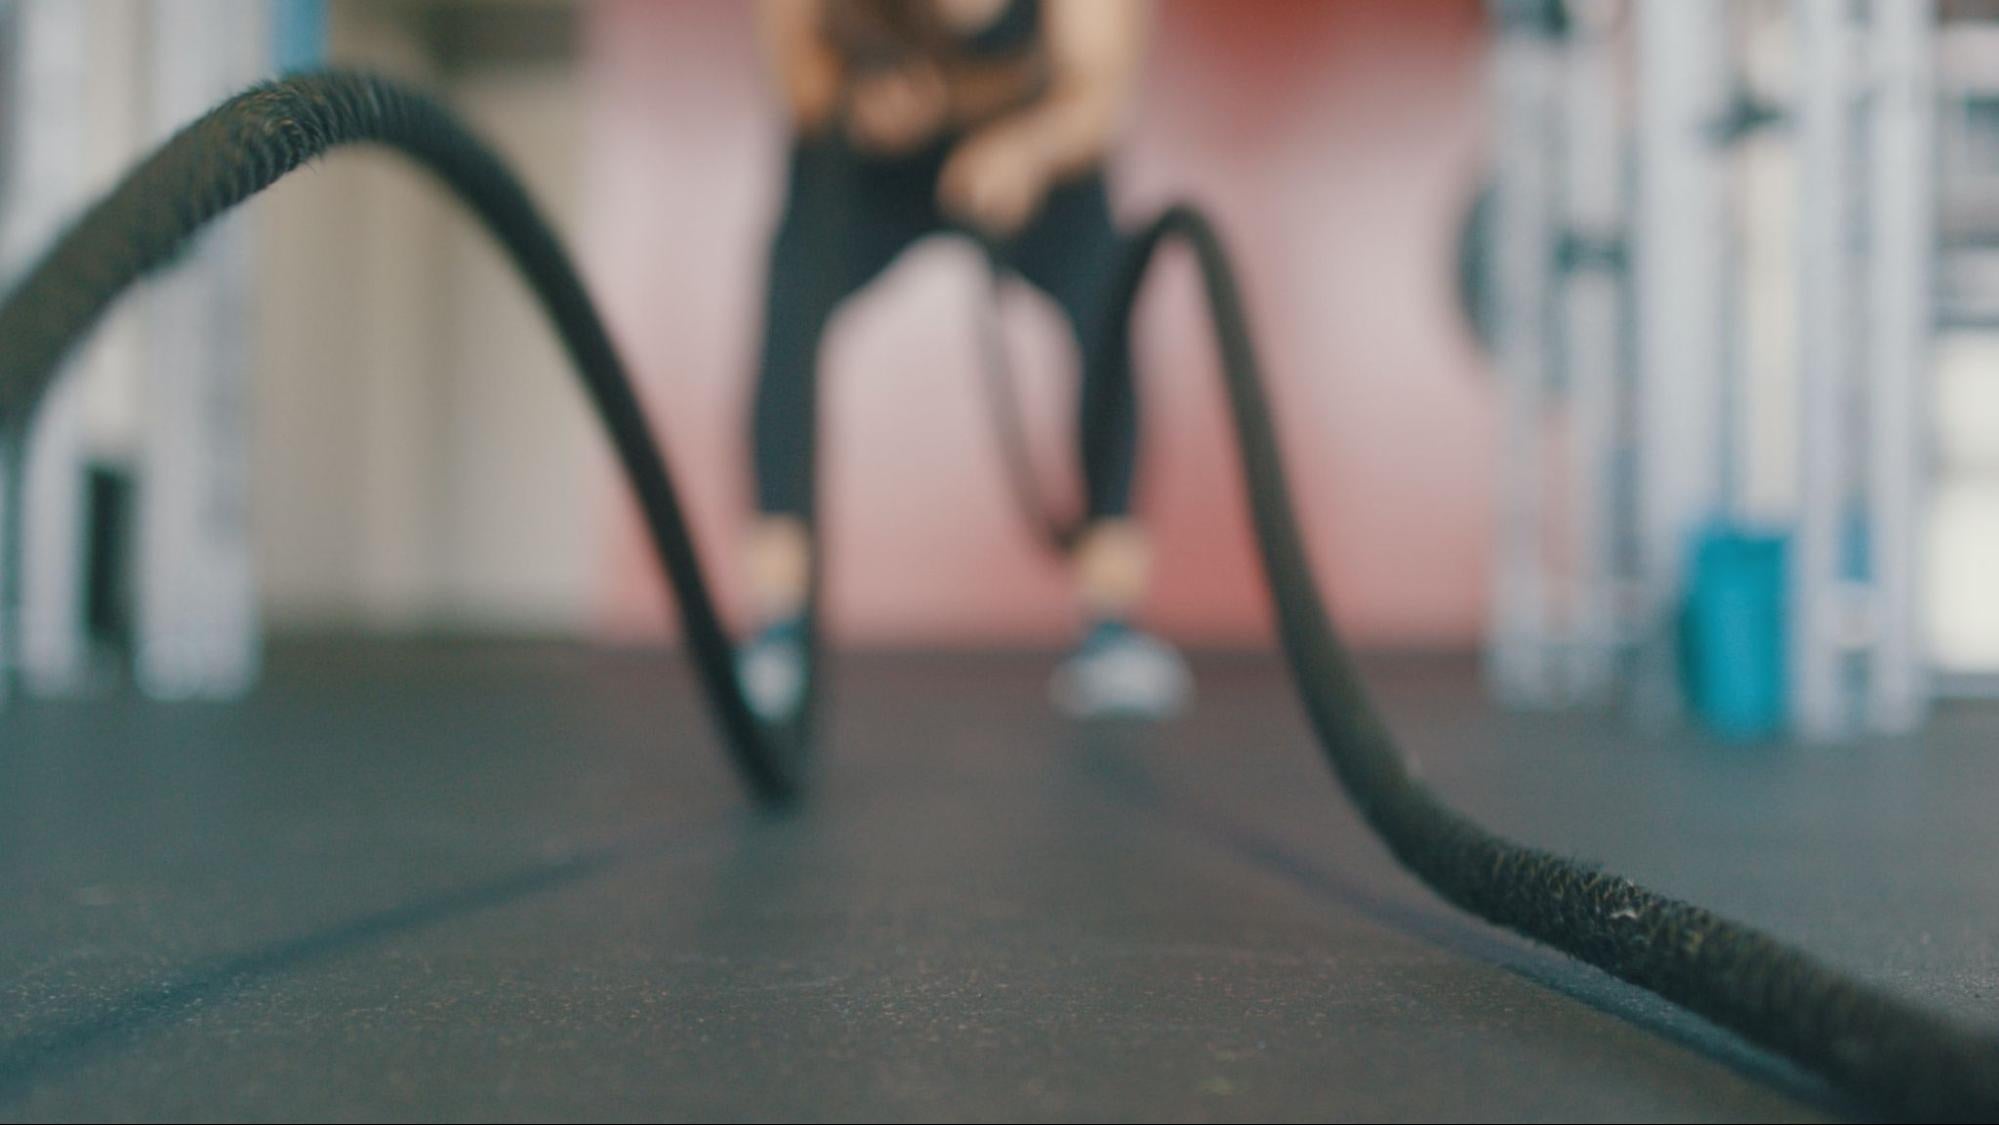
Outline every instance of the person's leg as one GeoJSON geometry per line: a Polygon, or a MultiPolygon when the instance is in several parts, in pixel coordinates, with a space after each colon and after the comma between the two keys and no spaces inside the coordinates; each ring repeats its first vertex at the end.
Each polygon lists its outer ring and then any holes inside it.
{"type": "Polygon", "coordinates": [[[1123,326],[1110,323],[1109,302],[1124,243],[1110,215],[1103,178],[1093,176],[1059,186],[1050,196],[1039,216],[1005,252],[1006,263],[1051,297],[1063,311],[1077,342],[1081,365],[1078,418],[1079,458],[1084,479],[1086,526],[1073,559],[1079,595],[1092,617],[1127,617],[1143,594],[1148,567],[1144,537],[1131,516],[1131,498],[1137,453],[1138,417],[1123,326]]]}
{"type": "Polygon", "coordinates": [[[936,224],[921,166],[909,161],[881,162],[855,156],[836,140],[798,142],[791,155],[785,206],[771,245],[761,366],[755,393],[751,435],[758,515],[746,543],[747,576],[759,633],[739,658],[739,678],[759,711],[774,718],[792,711],[803,685],[805,611],[813,574],[812,542],[819,350],[825,329],[840,305],[888,266],[902,250],[936,224]]]}
{"type": "Polygon", "coordinates": [[[1167,645],[1131,625],[1149,582],[1150,554],[1147,538],[1130,512],[1138,441],[1137,397],[1130,369],[1126,324],[1113,323],[1112,293],[1125,245],[1112,220],[1102,177],[1094,176],[1059,186],[1035,221],[1006,251],[1007,263],[1058,303],[1075,334],[1081,360],[1079,421],[1080,457],[1085,484],[1086,522],[1071,559],[1077,595],[1088,626],[1077,652],[1058,672],[1054,686],[1058,703],[1079,714],[1165,715],[1181,709],[1192,687],[1183,660],[1167,645]]]}
{"type": "Polygon", "coordinates": [[[769,249],[761,361],[753,399],[751,446],[758,517],[747,542],[747,573],[755,614],[765,624],[797,616],[802,611],[809,583],[807,516],[810,504],[818,348],[827,323],[847,292],[814,263],[841,252],[831,247],[846,238],[827,194],[839,187],[838,157],[825,142],[799,141],[790,154],[785,203],[769,249]]]}
{"type": "Polygon", "coordinates": [[[748,573],[755,609],[764,622],[794,617],[802,611],[810,580],[809,534],[816,427],[818,353],[826,327],[841,304],[885,269],[903,249],[934,225],[922,169],[916,160],[887,162],[858,157],[835,140],[799,142],[791,156],[785,205],[770,250],[762,357],[753,410],[752,443],[759,517],[748,542],[748,573]]]}
{"type": "Polygon", "coordinates": [[[1007,260],[1027,281],[1046,292],[1061,307],[1076,339],[1081,362],[1079,389],[1079,452],[1084,480],[1087,526],[1075,557],[1079,589],[1087,607],[1106,617],[1129,612],[1142,592],[1145,575],[1143,540],[1130,514],[1138,435],[1137,403],[1121,324],[1112,324],[1109,305],[1124,243],[1112,220],[1103,178],[1096,175],[1057,186],[1036,219],[1007,250],[1007,260]]]}

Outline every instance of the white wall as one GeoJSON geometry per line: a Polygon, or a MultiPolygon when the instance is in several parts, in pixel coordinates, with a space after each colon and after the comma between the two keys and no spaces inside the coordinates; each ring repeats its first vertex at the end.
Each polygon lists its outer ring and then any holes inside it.
{"type": "MultiPolygon", "coordinates": [[[[258,207],[261,282],[256,389],[256,520],[264,608],[273,627],[428,627],[467,624],[542,632],[576,631],[588,624],[597,569],[596,501],[607,464],[550,331],[483,232],[414,167],[384,151],[342,152],[278,185],[258,207]]],[[[568,65],[443,68],[425,53],[421,4],[349,2],[330,5],[329,50],[336,62],[388,71],[440,92],[503,152],[559,227],[569,228],[577,194],[578,78],[568,65]]]]}

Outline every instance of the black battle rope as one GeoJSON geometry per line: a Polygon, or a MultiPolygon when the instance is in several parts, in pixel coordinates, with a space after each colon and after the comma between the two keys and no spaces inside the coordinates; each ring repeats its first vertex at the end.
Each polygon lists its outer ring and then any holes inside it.
{"type": "Polygon", "coordinates": [[[982,299],[976,312],[980,373],[1005,481],[1019,517],[1033,535],[1057,555],[1067,555],[1081,540],[1086,523],[1079,513],[1061,515],[1040,486],[1027,433],[1016,372],[1006,341],[1002,313],[1004,269],[994,247],[986,245],[982,299]]]}
{"type": "MultiPolygon", "coordinates": [[[[990,238],[971,232],[982,253],[985,269],[983,297],[976,312],[980,374],[1007,487],[1020,520],[1040,543],[1056,556],[1069,556],[1081,542],[1091,522],[1085,502],[1073,504],[1066,512],[1042,489],[1028,438],[1015,364],[1006,341],[1001,311],[1005,277],[1004,248],[990,238]]],[[[1123,377],[1089,378],[1087,370],[1080,373],[1085,391],[1077,427],[1080,478],[1086,482],[1126,469],[1118,465],[1120,420],[1133,408],[1126,397],[1134,394],[1127,355],[1107,357],[1128,365],[1111,369],[1123,377]]],[[[1114,336],[1128,335],[1128,322],[1116,320],[1114,336]]]]}
{"type": "Polygon", "coordinates": [[[658,442],[651,433],[627,373],[566,252],[521,185],[496,155],[432,99],[379,77],[323,72],[261,85],[229,100],[171,138],[71,227],[0,308],[0,432],[26,433],[26,421],[54,377],[62,358],[124,290],[147,273],[167,265],[208,222],[316,156],[343,145],[372,141],[396,149],[438,177],[475,212],[512,259],[547,311],[618,456],[672,588],[693,657],[736,762],[759,797],[786,798],[800,790],[807,737],[805,711],[781,728],[760,723],[736,685],[731,644],[714,606],[658,442]]]}
{"type": "MultiPolygon", "coordinates": [[[[1754,930],[1567,859],[1500,839],[1447,807],[1411,772],[1372,706],[1331,627],[1298,534],[1240,297],[1217,237],[1197,211],[1169,210],[1137,240],[1122,274],[1116,311],[1127,320],[1154,251],[1171,239],[1190,245],[1206,283],[1259,544],[1284,650],[1336,776],[1399,859],[1449,901],[1644,987],[1813,1070],[1880,1109],[1906,1115],[1987,1120],[1999,1114],[1999,1042],[1842,974],[1754,930]]],[[[551,315],[620,456],[679,604],[691,649],[736,760],[758,794],[773,798],[797,791],[801,731],[772,732],[756,722],[731,676],[732,650],[710,600],[669,476],[606,334],[560,246],[505,167],[433,101],[377,78],[325,73],[289,79],[235,97],[167,143],[71,229],[0,309],[0,418],[23,420],[54,377],[60,359],[119,293],[142,275],[167,263],[205,223],[308,159],[339,145],[372,140],[396,148],[430,169],[476,210],[510,254],[551,315]]]]}

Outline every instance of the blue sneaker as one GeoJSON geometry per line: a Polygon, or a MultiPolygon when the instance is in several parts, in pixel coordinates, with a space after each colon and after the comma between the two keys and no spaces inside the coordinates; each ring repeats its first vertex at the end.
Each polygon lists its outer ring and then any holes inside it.
{"type": "Polygon", "coordinates": [[[791,716],[800,704],[805,684],[805,623],[803,617],[790,617],[775,621],[765,627],[738,653],[736,667],[738,681],[752,710],[765,721],[775,722],[791,716]]]}
{"type": "Polygon", "coordinates": [[[1187,709],[1193,693],[1192,677],[1183,657],[1168,643],[1120,621],[1108,620],[1092,625],[1074,652],[1056,669],[1049,689],[1056,708],[1074,718],[1120,718],[1158,720],[1172,717],[1187,709]]]}

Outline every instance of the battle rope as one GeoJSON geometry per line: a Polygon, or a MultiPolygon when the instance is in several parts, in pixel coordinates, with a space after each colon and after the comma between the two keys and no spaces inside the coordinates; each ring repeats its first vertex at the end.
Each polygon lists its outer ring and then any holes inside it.
{"type": "Polygon", "coordinates": [[[1048,500],[1038,480],[1019,395],[1018,381],[1007,344],[1001,312],[1005,271],[994,247],[986,246],[985,290],[976,312],[980,374],[1004,477],[1018,515],[1033,536],[1056,555],[1066,555],[1080,543],[1086,524],[1080,513],[1058,514],[1056,505],[1048,500]]]}
{"type": "Polygon", "coordinates": [[[171,138],[75,223],[0,306],[0,421],[21,433],[64,356],[120,294],[142,276],[169,263],[207,223],[307,161],[339,146],[372,141],[398,150],[441,179],[476,214],[506,251],[545,308],[622,465],[674,593],[690,650],[735,761],[759,797],[784,798],[799,792],[807,742],[804,715],[781,728],[761,723],[736,687],[731,644],[714,606],[659,445],[648,426],[625,368],[562,245],[509,169],[445,109],[424,95],[377,77],[335,72],[303,75],[254,88],[227,101],[171,138]]]}
{"type": "MultiPolygon", "coordinates": [[[[1001,312],[1005,279],[1008,275],[1003,246],[974,233],[985,263],[985,292],[975,312],[980,373],[1005,481],[1018,516],[1035,540],[1057,557],[1070,555],[1088,532],[1089,515],[1080,502],[1065,510],[1042,489],[1028,438],[1015,367],[1007,344],[1001,312]]],[[[1127,365],[1121,378],[1087,379],[1077,428],[1080,447],[1078,471],[1085,482],[1116,469],[1119,420],[1130,409],[1126,397],[1134,394],[1127,365]]],[[[1118,319],[1114,336],[1128,333],[1128,323],[1118,319]]]]}
{"type": "MultiPolygon", "coordinates": [[[[1136,241],[1119,283],[1117,309],[1126,322],[1154,252],[1171,239],[1192,248],[1210,300],[1250,503],[1280,635],[1306,708],[1342,786],[1401,861],[1449,901],[1669,999],[1808,1067],[1881,1109],[1905,1115],[1985,1120],[1999,1113],[1999,1038],[1971,1031],[1840,973],[1754,930],[1567,859],[1500,839],[1447,807],[1411,771],[1376,714],[1331,627],[1298,534],[1240,297],[1216,233],[1197,212],[1181,206],[1165,213],[1136,241]]],[[[376,141],[401,151],[432,171],[474,209],[507,250],[552,317],[623,464],[678,602],[689,646],[735,759],[756,792],[768,798],[794,794],[802,780],[803,722],[776,731],[757,722],[732,676],[732,649],[713,607],[668,472],[615,352],[567,257],[516,181],[493,155],[432,100],[378,78],[335,73],[296,77],[238,95],[172,139],[70,229],[0,308],[0,419],[23,424],[68,351],[116,297],[142,275],[167,263],[204,224],[305,161],[342,144],[376,141]]]]}

